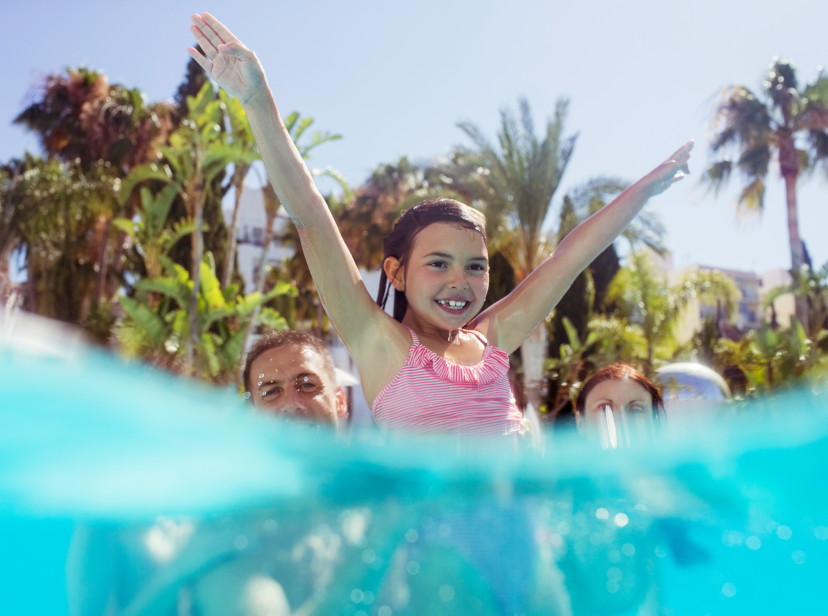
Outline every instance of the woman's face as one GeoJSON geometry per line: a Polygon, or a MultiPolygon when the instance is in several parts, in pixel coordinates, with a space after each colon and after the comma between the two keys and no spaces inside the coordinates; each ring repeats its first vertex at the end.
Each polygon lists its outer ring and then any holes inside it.
{"type": "Polygon", "coordinates": [[[647,417],[651,416],[653,411],[652,396],[642,385],[632,379],[622,379],[620,380],[609,380],[603,381],[591,389],[586,398],[584,407],[587,419],[600,412],[604,406],[609,405],[615,414],[623,409],[629,418],[639,414],[647,417]]]}
{"type": "Polygon", "coordinates": [[[423,229],[416,237],[404,268],[403,276],[395,279],[394,286],[399,289],[401,283],[409,305],[419,319],[425,320],[434,327],[445,330],[454,330],[460,328],[473,318],[481,309],[485,300],[489,284],[488,253],[484,238],[479,232],[444,223],[435,223],[423,229]]]}

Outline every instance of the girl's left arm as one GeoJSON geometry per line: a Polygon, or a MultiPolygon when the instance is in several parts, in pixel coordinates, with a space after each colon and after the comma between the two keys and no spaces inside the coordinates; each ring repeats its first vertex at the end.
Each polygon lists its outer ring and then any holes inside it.
{"type": "Polygon", "coordinates": [[[694,141],[690,141],[659,166],[627,189],[609,204],[582,223],[562,240],[553,253],[506,297],[489,308],[471,323],[470,327],[479,331],[495,346],[509,353],[514,352],[554,308],[579,274],[619,236],[652,196],[659,194],[689,173],[688,160],[694,141]]]}

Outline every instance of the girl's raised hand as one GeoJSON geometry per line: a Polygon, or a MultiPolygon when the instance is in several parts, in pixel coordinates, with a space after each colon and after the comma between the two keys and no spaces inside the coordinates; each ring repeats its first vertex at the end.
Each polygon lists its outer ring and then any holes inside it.
{"type": "Polygon", "coordinates": [[[261,64],[253,51],[246,48],[224,25],[207,12],[192,15],[193,24],[190,28],[206,57],[193,47],[188,48],[188,52],[217,84],[245,104],[267,89],[265,74],[261,64]]]}
{"type": "Polygon", "coordinates": [[[640,180],[639,184],[646,193],[648,198],[659,194],[663,192],[671,185],[680,180],[686,175],[690,173],[688,162],[690,156],[690,152],[695,144],[692,139],[679,149],[664,162],[640,180]]]}

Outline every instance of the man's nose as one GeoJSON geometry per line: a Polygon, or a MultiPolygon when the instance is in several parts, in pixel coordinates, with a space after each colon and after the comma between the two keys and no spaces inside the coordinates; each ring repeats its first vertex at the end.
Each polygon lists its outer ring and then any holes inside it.
{"type": "Polygon", "coordinates": [[[289,414],[296,413],[303,413],[306,408],[306,403],[303,397],[296,387],[287,387],[278,407],[278,412],[289,414]]]}

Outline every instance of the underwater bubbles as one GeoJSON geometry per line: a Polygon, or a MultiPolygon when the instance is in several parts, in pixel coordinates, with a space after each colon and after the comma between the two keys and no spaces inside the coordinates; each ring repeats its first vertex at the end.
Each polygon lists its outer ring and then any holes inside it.
{"type": "Polygon", "coordinates": [[[736,587],[733,583],[727,582],[722,587],[722,594],[728,597],[734,597],[737,591],[736,587]]]}
{"type": "Polygon", "coordinates": [[[609,513],[607,509],[603,508],[598,508],[596,512],[596,518],[600,519],[605,520],[609,518],[609,513]]]}
{"type": "Polygon", "coordinates": [[[779,526],[776,530],[778,537],[783,540],[789,540],[792,536],[792,530],[788,526],[779,526]]]}
{"type": "Polygon", "coordinates": [[[247,391],[243,393],[243,399],[249,399],[251,396],[251,392],[247,391]]]}
{"type": "Polygon", "coordinates": [[[439,588],[438,595],[442,601],[447,602],[452,601],[455,596],[455,592],[452,586],[448,585],[444,585],[439,588]]]}
{"type": "Polygon", "coordinates": [[[802,565],[807,561],[807,557],[806,553],[802,550],[795,550],[792,554],[792,560],[798,565],[802,565]]]}

